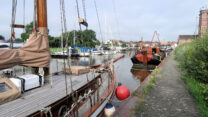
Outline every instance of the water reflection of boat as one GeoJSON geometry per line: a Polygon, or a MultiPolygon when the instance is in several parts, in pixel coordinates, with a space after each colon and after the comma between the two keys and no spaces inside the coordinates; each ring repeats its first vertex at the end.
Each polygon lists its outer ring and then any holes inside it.
{"type": "Polygon", "coordinates": [[[142,82],[151,72],[151,70],[155,68],[154,66],[148,66],[148,68],[144,68],[144,66],[138,65],[133,65],[131,69],[131,73],[135,76],[142,82]]]}
{"type": "Polygon", "coordinates": [[[81,66],[85,66],[90,65],[90,58],[88,57],[80,57],[79,60],[81,66]]]}

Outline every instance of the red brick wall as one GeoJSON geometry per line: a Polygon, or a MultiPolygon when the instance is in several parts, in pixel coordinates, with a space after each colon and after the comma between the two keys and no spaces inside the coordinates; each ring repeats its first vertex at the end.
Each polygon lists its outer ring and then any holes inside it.
{"type": "Polygon", "coordinates": [[[208,10],[202,10],[200,11],[199,22],[199,35],[200,37],[207,32],[208,20],[208,10]]]}

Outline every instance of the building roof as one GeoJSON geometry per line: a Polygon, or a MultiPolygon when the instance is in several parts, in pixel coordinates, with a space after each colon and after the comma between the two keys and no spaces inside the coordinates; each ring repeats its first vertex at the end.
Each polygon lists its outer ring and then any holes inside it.
{"type": "Polygon", "coordinates": [[[132,41],[128,42],[131,44],[136,44],[132,41]]]}
{"type": "Polygon", "coordinates": [[[161,45],[168,45],[168,42],[166,40],[162,40],[164,41],[160,42],[161,45]]]}
{"type": "Polygon", "coordinates": [[[184,40],[188,40],[198,38],[198,35],[179,35],[179,40],[182,40],[180,39],[184,40]]]}
{"type": "Polygon", "coordinates": [[[206,10],[200,10],[200,14],[203,13],[208,13],[208,9],[204,9],[206,10]]]}

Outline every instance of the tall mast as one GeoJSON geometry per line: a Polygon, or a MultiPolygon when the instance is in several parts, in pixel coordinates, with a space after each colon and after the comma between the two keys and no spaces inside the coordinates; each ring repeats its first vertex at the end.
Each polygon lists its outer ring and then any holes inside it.
{"type": "Polygon", "coordinates": [[[48,30],[47,25],[48,27],[47,22],[47,0],[36,0],[37,2],[37,22],[39,33],[40,31],[43,35],[44,34],[48,35],[48,30]]]}
{"type": "MultiPolygon", "coordinates": [[[[37,22],[38,30],[40,33],[45,35],[48,36],[48,31],[47,16],[47,0],[35,0],[37,3],[37,22]]],[[[49,76],[49,68],[45,68],[47,69],[44,69],[46,77],[48,74],[49,76]]]]}

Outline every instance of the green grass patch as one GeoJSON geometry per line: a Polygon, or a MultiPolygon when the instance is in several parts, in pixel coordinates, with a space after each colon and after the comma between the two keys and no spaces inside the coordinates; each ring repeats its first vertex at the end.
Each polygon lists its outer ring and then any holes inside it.
{"type": "Polygon", "coordinates": [[[196,80],[196,79],[192,77],[187,75],[183,75],[182,78],[185,82],[186,83],[190,93],[191,93],[196,100],[197,101],[201,116],[204,117],[208,117],[208,110],[207,112],[208,108],[208,85],[200,82],[196,80]]]}
{"type": "Polygon", "coordinates": [[[190,43],[186,43],[178,46],[175,50],[175,59],[178,61],[179,65],[178,67],[183,71],[182,79],[184,80],[190,92],[197,102],[200,112],[201,116],[204,117],[208,117],[208,76],[208,50],[208,32],[206,35],[201,38],[194,41],[190,43]]]}
{"type": "MultiPolygon", "coordinates": [[[[61,48],[50,48],[50,52],[62,52],[64,50],[61,48]]],[[[66,50],[66,48],[63,49],[66,50]]]]}
{"type": "Polygon", "coordinates": [[[156,83],[156,78],[154,77],[152,78],[151,78],[150,82],[152,83],[156,83]]]}

